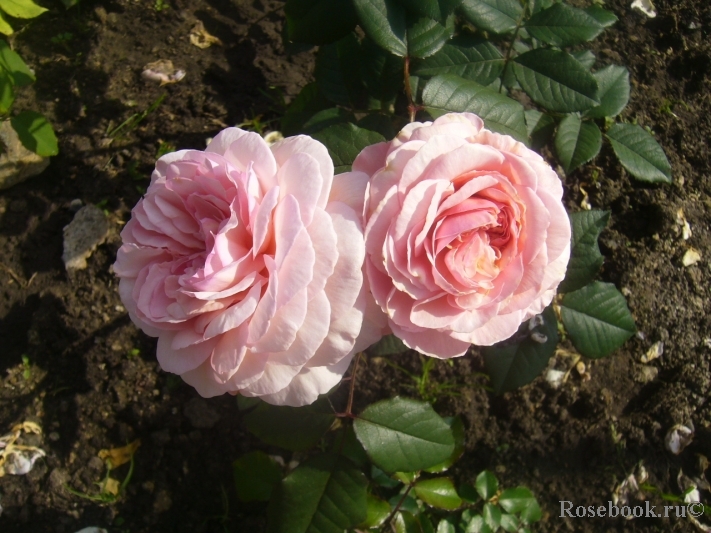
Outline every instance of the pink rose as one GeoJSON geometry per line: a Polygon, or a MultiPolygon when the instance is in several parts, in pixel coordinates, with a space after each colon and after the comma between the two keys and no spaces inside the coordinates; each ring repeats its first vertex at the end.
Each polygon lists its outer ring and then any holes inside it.
{"type": "Polygon", "coordinates": [[[558,285],[564,277],[570,253],[570,222],[561,202],[562,185],[554,170],[538,155],[510,137],[485,130],[481,118],[467,113],[444,115],[433,122],[408,124],[391,142],[369,146],[356,158],[351,175],[367,174],[370,178],[364,211],[366,250],[365,269],[373,297],[387,317],[391,331],[410,347],[430,356],[446,358],[465,354],[471,344],[490,345],[512,336],[523,321],[541,312],[552,301],[558,285]]]}
{"type": "Polygon", "coordinates": [[[359,339],[366,305],[362,271],[364,244],[360,217],[366,185],[366,176],[334,177],[334,166],[324,145],[306,136],[291,137],[269,147],[259,135],[232,127],[219,133],[204,151],[185,150],[163,156],[158,161],[145,197],[139,201],[121,235],[123,242],[113,269],[120,278],[119,293],[133,321],[147,334],[158,338],[157,357],[162,369],[178,374],[203,396],[210,397],[228,392],[261,397],[269,403],[296,406],[310,403],[340,381],[354,353],[378,339],[367,330],[359,339]]]}

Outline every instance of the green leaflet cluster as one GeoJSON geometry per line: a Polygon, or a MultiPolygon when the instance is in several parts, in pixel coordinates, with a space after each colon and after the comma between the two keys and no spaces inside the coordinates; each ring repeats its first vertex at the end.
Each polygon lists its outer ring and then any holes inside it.
{"type": "Polygon", "coordinates": [[[242,502],[268,502],[267,533],[341,533],[345,531],[396,531],[400,533],[459,533],[528,532],[530,524],[541,519],[541,510],[531,491],[523,487],[502,490],[494,474],[485,470],[469,483],[456,487],[452,479],[442,474],[452,466],[465,450],[465,432],[460,418],[442,418],[425,402],[397,397],[370,405],[357,415],[337,419],[325,397],[308,408],[277,407],[244,398],[239,399],[246,427],[266,444],[294,451],[302,451],[317,444],[321,452],[313,454],[288,471],[272,457],[260,451],[250,452],[232,463],[237,495],[242,502]]]}
{"type": "MultiPolygon", "coordinates": [[[[40,113],[29,110],[23,111],[16,115],[10,117],[10,112],[15,99],[16,89],[32,84],[35,80],[34,73],[4,39],[0,39],[0,121],[9,119],[12,127],[16,132],[24,147],[44,157],[58,154],[57,140],[52,127],[48,120],[40,113]]],[[[13,34],[13,29],[7,21],[6,15],[13,17],[26,19],[37,17],[47,10],[41,7],[30,0],[0,0],[0,33],[7,35],[13,34]]]]}
{"type": "Polygon", "coordinates": [[[583,10],[557,0],[288,0],[285,7],[288,40],[319,45],[314,84],[307,85],[288,111],[281,126],[285,134],[313,133],[341,122],[352,123],[390,138],[403,124],[396,114],[405,94],[412,112],[424,109],[434,117],[449,112],[472,112],[483,118],[488,129],[509,135],[537,149],[552,139],[560,165],[568,172],[593,159],[607,139],[624,168],[637,179],[650,182],[671,182],[671,168],[663,150],[647,130],[636,124],[614,123],[628,103],[630,91],[629,71],[615,64],[597,68],[594,54],[580,46],[597,37],[617,20],[613,13],[594,5],[583,10]],[[534,105],[527,108],[511,96],[513,91],[523,91],[534,105]],[[361,28],[366,37],[357,37],[356,26],[361,28]]]}

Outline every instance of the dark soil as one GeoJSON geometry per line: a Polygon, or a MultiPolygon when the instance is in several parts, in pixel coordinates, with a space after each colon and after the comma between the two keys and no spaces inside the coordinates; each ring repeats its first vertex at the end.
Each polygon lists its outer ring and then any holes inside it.
{"type": "MultiPolygon", "coordinates": [[[[134,328],[119,300],[111,267],[120,242],[118,234],[145,187],[160,147],[199,148],[224,126],[248,123],[253,127],[274,119],[310,78],[314,57],[309,51],[288,55],[281,44],[282,3],[274,0],[83,1],[67,12],[57,4],[13,39],[15,48],[35,70],[38,82],[15,105],[45,112],[57,129],[61,152],[42,175],[0,193],[0,435],[21,421],[36,421],[45,431],[38,445],[48,453],[28,475],[0,477],[0,531],[70,533],[90,525],[113,532],[261,531],[264,508],[235,503],[230,461],[262,445],[243,429],[234,397],[201,400],[192,389],[157,367],[154,341],[134,328]],[[111,221],[111,237],[90,257],[88,268],[68,276],[62,261],[62,228],[72,220],[74,199],[102,206],[111,221]],[[94,496],[106,472],[98,450],[122,446],[137,439],[142,440],[125,496],[107,505],[74,495],[66,489],[94,496]],[[145,64],[167,58],[188,74],[181,82],[162,87],[139,78],[145,64]],[[188,34],[198,20],[223,43],[204,49],[191,45],[188,34]],[[133,115],[145,111],[165,93],[165,100],[138,125],[111,138],[108,133],[133,115]]],[[[440,394],[436,407],[441,414],[462,413],[467,429],[467,451],[453,473],[464,482],[485,468],[496,471],[505,486],[525,485],[535,492],[545,513],[535,531],[693,531],[695,526],[685,519],[560,519],[560,499],[580,505],[605,505],[616,486],[642,461],[653,485],[664,492],[681,494],[677,474],[698,475],[698,454],[711,458],[711,407],[706,401],[710,393],[711,313],[711,8],[706,0],[655,0],[658,16],[651,20],[629,8],[630,0],[607,0],[620,22],[594,43],[601,66],[612,62],[629,67],[633,81],[631,102],[623,118],[651,128],[672,162],[674,184],[651,187],[629,179],[607,146],[594,163],[566,178],[568,208],[577,211],[586,191],[593,207],[612,210],[610,224],[600,243],[606,260],[600,276],[625,292],[641,333],[611,357],[588,365],[588,380],[573,369],[567,382],[557,391],[541,378],[521,390],[498,397],[486,392],[481,360],[475,355],[435,366],[433,383],[455,385],[456,395],[440,394]],[[697,431],[693,443],[677,457],[664,450],[664,435],[674,424],[691,422],[697,431]],[[650,363],[659,372],[649,381],[640,359],[655,341],[664,341],[664,355],[650,363]],[[690,246],[701,252],[701,262],[684,268],[681,258],[690,246]],[[676,216],[682,208],[693,234],[684,242],[676,216]]],[[[407,376],[376,358],[366,358],[356,390],[356,408],[397,393],[415,396],[407,376]]],[[[398,357],[396,363],[419,373],[421,361],[414,353],[398,357]]],[[[572,361],[561,355],[552,364],[565,371],[572,361]]],[[[120,481],[128,472],[127,464],[111,473],[120,481]]]]}

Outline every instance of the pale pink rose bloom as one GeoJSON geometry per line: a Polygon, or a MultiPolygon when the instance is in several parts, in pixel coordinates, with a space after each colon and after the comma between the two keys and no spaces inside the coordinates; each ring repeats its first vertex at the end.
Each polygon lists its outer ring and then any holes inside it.
{"type": "Polygon", "coordinates": [[[160,157],[145,197],[139,201],[121,235],[123,240],[113,269],[120,278],[119,291],[133,321],[149,336],[158,337],[157,358],[163,370],[178,374],[205,398],[229,392],[263,399],[272,404],[297,406],[309,404],[340,381],[354,353],[380,338],[372,326],[361,333],[366,300],[362,271],[364,244],[361,219],[367,176],[333,176],[334,166],[324,145],[306,136],[290,137],[269,147],[259,135],[232,127],[219,133],[204,151],[185,150],[160,157]]]}
{"type": "Polygon", "coordinates": [[[537,154],[512,138],[485,130],[481,119],[473,114],[446,114],[433,122],[408,124],[394,140],[365,148],[354,162],[352,176],[370,176],[364,211],[366,250],[365,269],[372,295],[386,316],[390,330],[411,348],[433,357],[448,358],[465,354],[471,345],[490,345],[509,338],[525,320],[541,312],[551,302],[565,274],[570,252],[570,222],[561,201],[563,187],[554,170],[537,154]]]}

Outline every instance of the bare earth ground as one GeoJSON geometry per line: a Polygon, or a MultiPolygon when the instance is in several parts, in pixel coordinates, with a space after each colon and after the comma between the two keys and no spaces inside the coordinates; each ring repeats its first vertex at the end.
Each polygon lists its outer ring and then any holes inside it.
{"type": "MultiPolygon", "coordinates": [[[[179,148],[200,148],[221,128],[257,118],[274,119],[282,110],[280,98],[291,99],[307,81],[314,61],[308,51],[287,56],[281,43],[281,1],[171,0],[158,12],[153,1],[84,1],[68,12],[57,4],[14,39],[14,46],[36,71],[38,82],[16,105],[40,109],[56,124],[61,152],[42,175],[0,193],[0,434],[25,419],[37,422],[45,432],[38,444],[48,453],[28,475],[0,477],[0,531],[70,533],[93,524],[117,532],[260,531],[264,507],[237,505],[231,481],[230,461],[261,444],[244,430],[233,397],[202,400],[178,379],[160,371],[155,360],[155,342],[134,328],[120,304],[111,268],[119,242],[118,233],[146,185],[161,141],[179,148]],[[71,221],[71,200],[102,205],[108,214],[113,232],[91,258],[87,269],[69,277],[62,262],[62,228],[71,221]],[[97,451],[124,445],[141,438],[126,496],[106,506],[68,493],[66,487],[93,495],[105,472],[97,451]],[[166,58],[188,73],[180,83],[163,87],[139,79],[144,64],[166,58]],[[106,133],[153,103],[165,92],[165,100],[136,127],[111,140],[106,133]],[[202,50],[190,44],[188,34],[198,20],[224,44],[202,50]],[[21,361],[22,354],[30,358],[29,376],[21,361]]],[[[601,276],[625,292],[641,334],[612,357],[592,364],[588,382],[575,373],[559,391],[540,379],[519,391],[497,397],[485,391],[480,358],[469,356],[434,368],[434,381],[456,385],[459,396],[442,395],[435,406],[441,414],[463,413],[467,430],[467,452],[454,471],[460,481],[469,480],[484,468],[495,470],[506,486],[524,484],[533,490],[544,508],[544,520],[535,531],[695,531],[690,521],[673,519],[560,519],[560,499],[580,505],[606,504],[614,487],[642,460],[650,474],[650,484],[678,495],[677,473],[698,474],[697,453],[711,458],[711,407],[708,403],[711,353],[710,287],[711,247],[711,8],[705,0],[655,0],[658,16],[651,20],[630,9],[628,0],[607,1],[621,21],[594,44],[601,64],[614,63],[629,67],[635,85],[625,118],[650,127],[668,154],[675,175],[672,186],[648,186],[633,182],[619,167],[607,146],[594,163],[566,178],[567,202],[576,211],[586,190],[594,207],[612,210],[611,223],[600,239],[606,260],[601,276]],[[662,442],[669,427],[689,421],[697,428],[694,442],[678,457],[667,453],[662,442]],[[639,359],[655,341],[664,341],[664,355],[651,363],[660,373],[648,382],[639,359]],[[685,268],[680,261],[690,245],[701,253],[701,262],[685,268]],[[693,236],[683,242],[676,214],[682,207],[693,236]]],[[[359,379],[357,406],[398,393],[414,396],[406,375],[371,357],[359,379]]],[[[409,352],[395,362],[415,372],[422,367],[418,356],[409,352]]],[[[112,473],[121,480],[129,466],[112,473]]],[[[553,363],[566,369],[565,359],[553,363]]]]}

